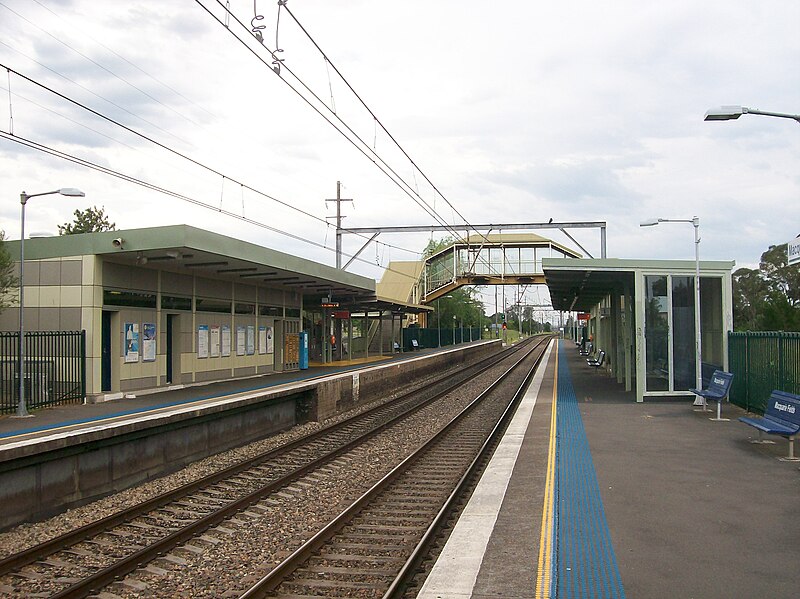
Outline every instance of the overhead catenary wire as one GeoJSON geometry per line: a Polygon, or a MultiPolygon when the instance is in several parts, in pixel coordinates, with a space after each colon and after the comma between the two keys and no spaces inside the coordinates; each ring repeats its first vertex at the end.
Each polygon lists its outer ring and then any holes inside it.
{"type": "Polygon", "coordinates": [[[282,6],[304,34],[332,68],[374,120],[413,166],[419,172],[432,188],[438,196],[442,198],[468,227],[481,235],[455,207],[422,170],[411,157],[396,139],[388,130],[377,116],[361,97],[328,56],[315,40],[300,22],[284,1],[282,6]]]}
{"type": "MultiPolygon", "coordinates": [[[[378,154],[370,149],[368,144],[345,122],[327,106],[315,92],[308,87],[303,80],[288,67],[283,67],[310,95],[314,100],[322,106],[351,134],[351,138],[294,86],[279,72],[273,69],[267,61],[230,28],[226,28],[231,35],[263,64],[280,77],[282,81],[361,153],[367,157],[380,170],[399,188],[441,225],[453,233],[457,238],[461,239],[460,232],[435,211],[420,197],[416,196],[410,185],[378,154]]],[[[223,27],[223,21],[199,0],[194,1],[223,27]]],[[[233,18],[242,30],[249,31],[246,25],[235,15],[230,13],[233,18]]],[[[276,55],[260,41],[260,43],[273,59],[277,59],[276,55]]],[[[223,10],[227,10],[220,0],[215,0],[223,10]]]]}
{"type": "MultiPolygon", "coordinates": [[[[168,84],[117,52],[83,30],[77,27],[74,22],[67,21],[68,26],[77,30],[85,37],[91,40],[127,64],[157,83],[177,96],[204,112],[209,116],[217,118],[217,115],[210,111],[200,104],[195,102],[168,84]]],[[[38,5],[59,19],[66,20],[66,19],[38,0],[32,0],[38,5]]]]}
{"type": "MultiPolygon", "coordinates": [[[[331,248],[312,240],[267,224],[212,205],[192,197],[101,165],[24,137],[10,134],[4,131],[0,131],[0,138],[4,139],[73,163],[145,188],[230,217],[293,239],[328,251],[335,252],[335,248],[331,248]]],[[[370,266],[374,266],[370,261],[343,252],[343,255],[370,266]]],[[[400,271],[386,267],[385,269],[415,281],[416,278],[400,271]]]]}
{"type": "MultiPolygon", "coordinates": [[[[18,77],[46,91],[91,114],[122,129],[215,175],[234,183],[238,184],[249,191],[319,222],[323,223],[327,226],[332,226],[326,220],[289,203],[281,200],[270,195],[199,161],[163,143],[80,102],[1,63],[0,68],[4,68],[18,77]]],[[[398,249],[410,253],[419,254],[419,252],[398,246],[394,246],[398,249]]],[[[99,134],[112,139],[106,135],[89,128],[99,134]]],[[[386,246],[385,242],[376,242],[386,246]]],[[[361,236],[366,239],[365,235],[361,236]]]]}
{"type": "Polygon", "coordinates": [[[126,84],[148,98],[157,103],[181,118],[196,126],[201,126],[196,122],[185,114],[162,102],[157,98],[152,95],[88,56],[78,50],[31,21],[23,15],[12,9],[0,0],[0,6],[1,6],[40,31],[56,42],[68,48],[86,60],[110,75],[126,84]]]}

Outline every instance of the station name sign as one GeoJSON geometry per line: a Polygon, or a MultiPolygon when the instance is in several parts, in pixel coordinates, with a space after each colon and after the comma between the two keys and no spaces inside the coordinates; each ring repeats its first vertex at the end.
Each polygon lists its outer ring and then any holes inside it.
{"type": "Polygon", "coordinates": [[[791,265],[800,263],[800,237],[788,242],[787,246],[788,260],[787,259],[788,265],[791,265]]]}

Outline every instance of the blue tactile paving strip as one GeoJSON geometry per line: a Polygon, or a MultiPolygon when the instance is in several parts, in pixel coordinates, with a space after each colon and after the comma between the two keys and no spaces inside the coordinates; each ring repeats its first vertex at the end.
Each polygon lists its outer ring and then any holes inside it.
{"type": "Polygon", "coordinates": [[[583,598],[590,599],[601,598],[624,599],[625,595],[612,544],[589,446],[573,386],[563,343],[560,343],[558,365],[556,467],[554,502],[554,529],[556,537],[551,584],[551,596],[561,599],[583,598]]]}

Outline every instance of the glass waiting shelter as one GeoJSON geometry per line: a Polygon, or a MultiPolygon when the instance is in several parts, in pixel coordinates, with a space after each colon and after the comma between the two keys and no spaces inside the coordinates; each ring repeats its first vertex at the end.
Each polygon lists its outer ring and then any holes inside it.
{"type": "Polygon", "coordinates": [[[695,261],[682,261],[603,259],[569,259],[552,258],[543,260],[543,268],[554,308],[563,311],[584,313],[590,315],[586,327],[586,339],[590,339],[595,350],[603,349],[606,353],[606,370],[629,390],[635,390],[637,402],[649,397],[692,395],[689,389],[697,386],[697,350],[698,336],[701,350],[701,375],[705,385],[715,369],[727,370],[728,357],[727,334],[733,327],[731,276],[734,261],[700,261],[699,307],[695,295],[695,261]],[[696,311],[699,311],[700,332],[696,331],[696,311]]]}

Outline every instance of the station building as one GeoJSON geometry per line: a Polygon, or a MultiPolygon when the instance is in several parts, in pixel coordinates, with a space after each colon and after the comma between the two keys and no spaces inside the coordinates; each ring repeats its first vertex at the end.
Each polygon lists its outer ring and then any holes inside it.
{"type": "MultiPolygon", "coordinates": [[[[25,243],[25,331],[86,331],[86,395],[107,397],[141,390],[259,375],[300,368],[300,330],[309,333],[309,359],[324,362],[338,358],[393,352],[404,318],[427,308],[383,300],[377,296],[374,280],[260,246],[185,225],[27,239],[25,243]]],[[[0,331],[18,331],[18,309],[10,308],[0,314],[0,331]]],[[[12,256],[19,254],[19,242],[6,242],[12,256]]]]}

